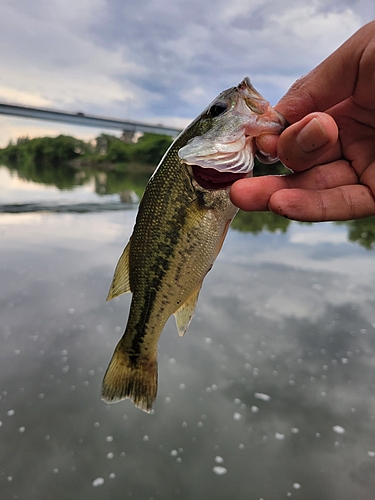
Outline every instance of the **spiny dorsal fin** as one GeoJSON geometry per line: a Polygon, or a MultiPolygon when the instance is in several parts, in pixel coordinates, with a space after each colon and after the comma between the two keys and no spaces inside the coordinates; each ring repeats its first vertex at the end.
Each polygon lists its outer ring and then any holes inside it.
{"type": "Polygon", "coordinates": [[[129,261],[130,245],[130,241],[129,241],[122,254],[117,264],[111,286],[106,300],[108,301],[120,295],[131,291],[129,277],[129,261]]]}
{"type": "Polygon", "coordinates": [[[189,298],[174,314],[176,322],[178,332],[179,336],[183,336],[187,329],[190,323],[195,310],[198,297],[200,291],[201,285],[198,288],[189,298]]]}

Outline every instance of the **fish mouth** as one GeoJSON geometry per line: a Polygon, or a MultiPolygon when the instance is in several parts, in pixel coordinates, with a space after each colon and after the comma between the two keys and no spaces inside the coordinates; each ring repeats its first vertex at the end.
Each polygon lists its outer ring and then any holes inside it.
{"type": "Polygon", "coordinates": [[[191,165],[192,173],[195,180],[202,188],[209,190],[221,190],[225,189],[229,187],[236,181],[245,177],[249,175],[248,173],[236,173],[221,171],[219,171],[213,168],[204,168],[197,165],[191,165]]]}
{"type": "Polygon", "coordinates": [[[211,126],[208,131],[189,140],[177,153],[181,161],[192,168],[194,177],[201,186],[210,189],[219,189],[230,186],[235,181],[249,175],[253,169],[255,155],[262,163],[274,163],[278,158],[271,158],[261,151],[257,151],[255,139],[264,134],[277,135],[281,133],[287,125],[285,120],[254,88],[247,77],[238,86],[226,91],[210,104],[205,112],[206,119],[211,120],[211,126]]]}

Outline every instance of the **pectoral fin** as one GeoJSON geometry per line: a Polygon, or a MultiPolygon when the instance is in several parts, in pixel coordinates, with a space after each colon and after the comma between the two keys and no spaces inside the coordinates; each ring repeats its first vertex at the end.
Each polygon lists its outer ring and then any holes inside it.
{"type": "Polygon", "coordinates": [[[183,336],[187,329],[190,323],[195,310],[201,286],[201,284],[198,288],[189,298],[174,314],[178,331],[179,336],[183,336]]]}
{"type": "Polygon", "coordinates": [[[111,286],[106,300],[108,301],[124,293],[131,292],[129,276],[129,262],[130,244],[130,240],[122,254],[117,264],[111,286]]]}

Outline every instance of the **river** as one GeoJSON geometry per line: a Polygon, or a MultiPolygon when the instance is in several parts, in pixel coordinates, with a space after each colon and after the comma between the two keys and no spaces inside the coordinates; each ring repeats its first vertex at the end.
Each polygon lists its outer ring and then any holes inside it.
{"type": "Polygon", "coordinates": [[[165,499],[275,500],[287,498],[310,500],[373,500],[375,488],[375,255],[372,249],[375,220],[343,224],[299,224],[265,214],[241,214],[229,232],[222,251],[204,283],[194,318],[185,337],[178,338],[173,318],[167,323],[159,344],[159,390],[154,412],[145,415],[128,400],[111,406],[100,399],[101,380],[113,350],[125,327],[130,300],[129,294],[105,302],[115,265],[132,231],[140,193],[137,182],[121,188],[122,196],[107,188],[107,175],[75,174],[69,187],[29,179],[14,171],[0,167],[0,488],[2,500],[165,499]]]}

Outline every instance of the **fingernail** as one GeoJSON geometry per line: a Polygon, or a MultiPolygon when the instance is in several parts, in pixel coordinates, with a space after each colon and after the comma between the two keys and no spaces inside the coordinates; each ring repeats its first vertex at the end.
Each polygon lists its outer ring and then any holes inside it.
{"type": "Polygon", "coordinates": [[[317,118],[313,118],[298,134],[296,138],[297,144],[303,152],[308,153],[312,152],[320,148],[329,142],[325,129],[317,118]]]}

